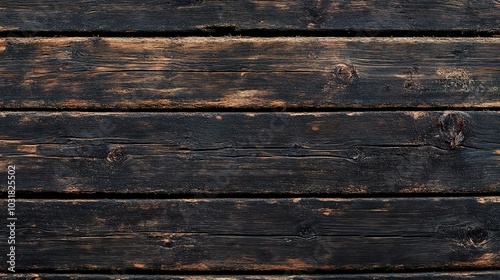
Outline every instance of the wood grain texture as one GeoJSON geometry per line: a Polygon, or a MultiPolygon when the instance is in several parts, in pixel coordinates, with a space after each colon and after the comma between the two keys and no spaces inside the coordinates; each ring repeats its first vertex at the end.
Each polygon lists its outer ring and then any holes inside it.
{"type": "MultiPolygon", "coordinates": [[[[146,0],[139,3],[129,0],[83,1],[55,0],[43,1],[29,0],[23,1],[3,0],[0,5],[0,30],[59,31],[176,31],[209,30],[215,28],[229,28],[239,30],[255,29],[272,30],[421,30],[494,30],[498,31],[500,24],[500,5],[498,1],[466,0],[433,0],[411,1],[397,0],[388,2],[383,0],[327,1],[318,0],[236,1],[174,0],[170,1],[146,0]]],[[[366,36],[363,32],[359,36],[366,36]]]]}
{"type": "Polygon", "coordinates": [[[244,194],[349,194],[386,193],[496,193],[500,186],[500,114],[496,112],[465,112],[461,111],[421,112],[405,112],[273,113],[162,113],[8,112],[0,114],[0,170],[6,170],[8,164],[17,164],[19,191],[30,192],[87,193],[98,192],[121,193],[149,193],[201,195],[244,194]]]}
{"type": "Polygon", "coordinates": [[[62,280],[76,280],[80,279],[105,280],[115,279],[128,280],[205,280],[350,280],[354,279],[367,280],[421,279],[426,280],[470,279],[493,280],[499,279],[500,271],[468,272],[443,272],[421,273],[381,273],[359,274],[303,275],[294,275],[292,271],[286,272],[282,275],[223,275],[219,276],[211,275],[196,276],[184,275],[135,275],[125,274],[117,270],[113,275],[97,274],[51,274],[47,273],[27,274],[17,274],[9,275],[0,273],[0,277],[12,279],[45,280],[45,279],[62,280]]]}
{"type": "MultiPolygon", "coordinates": [[[[500,197],[467,197],[463,198],[317,199],[312,198],[274,199],[103,200],[22,200],[17,202],[17,270],[22,271],[31,269],[65,271],[133,270],[137,272],[144,271],[290,271],[294,273],[310,273],[320,270],[352,270],[371,269],[498,268],[500,264],[500,246],[499,233],[500,197]]],[[[7,228],[2,226],[0,233],[7,237],[7,228]]],[[[2,251],[7,251],[6,244],[1,244],[2,251]]],[[[6,201],[0,204],[6,209],[6,201]]],[[[2,270],[8,265],[1,263],[2,270]]]]}
{"type": "MultiPolygon", "coordinates": [[[[340,1],[306,0],[140,0],[25,0],[1,0],[0,11],[0,171],[16,165],[16,274],[0,274],[1,279],[127,279],[226,280],[475,279],[500,279],[500,0],[362,0],[340,1]]],[[[0,181],[0,192],[7,196],[6,178],[0,181]]],[[[8,253],[12,244],[0,243],[0,252],[8,253]]],[[[13,235],[5,225],[0,227],[0,236],[13,235]]],[[[7,272],[8,263],[0,261],[0,272],[7,272]]],[[[5,198],[0,207],[7,209],[5,198]]]]}
{"type": "Polygon", "coordinates": [[[354,108],[479,107],[500,108],[500,38],[244,38],[206,38],[196,37],[179,39],[151,38],[10,38],[0,40],[0,108],[20,109],[25,108],[74,109],[179,109],[222,108],[244,109],[281,108],[354,108]]]}

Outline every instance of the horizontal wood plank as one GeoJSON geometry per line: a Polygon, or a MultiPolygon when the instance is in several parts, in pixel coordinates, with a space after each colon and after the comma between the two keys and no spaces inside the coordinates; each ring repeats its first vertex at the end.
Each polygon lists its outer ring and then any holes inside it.
{"type": "Polygon", "coordinates": [[[7,38],[0,41],[0,108],[20,109],[24,108],[75,109],[189,109],[212,108],[256,109],[267,108],[358,108],[475,107],[500,108],[500,38],[229,38],[179,38],[178,39],[153,38],[7,38]]]}
{"type": "MultiPolygon", "coordinates": [[[[130,0],[85,1],[53,0],[42,1],[30,0],[21,1],[3,0],[0,4],[0,30],[15,31],[96,31],[177,31],[212,30],[216,28],[226,28],[240,30],[256,29],[265,30],[394,30],[460,30],[464,31],[489,30],[499,30],[500,22],[500,5],[498,1],[462,0],[429,0],[413,1],[397,0],[388,2],[383,0],[326,1],[308,0],[273,0],[255,1],[249,0],[231,1],[175,0],[168,1],[144,0],[140,3],[130,0]]],[[[367,36],[364,32],[358,32],[359,36],[367,36]]],[[[369,32],[368,37],[377,34],[369,32]]]]}
{"type": "Polygon", "coordinates": [[[76,280],[81,279],[104,280],[116,279],[131,280],[157,280],[161,279],[176,280],[350,280],[354,279],[369,280],[375,280],[419,279],[426,280],[470,279],[493,280],[498,279],[499,271],[481,271],[459,272],[441,272],[419,273],[381,273],[359,274],[347,274],[305,275],[301,274],[297,276],[294,271],[286,272],[281,275],[222,275],[218,276],[214,275],[142,275],[126,274],[125,272],[116,270],[112,275],[100,274],[53,274],[47,273],[25,274],[0,274],[0,277],[11,279],[16,279],[43,280],[47,279],[56,280],[76,280]]]}
{"type": "Polygon", "coordinates": [[[490,193],[498,191],[500,186],[500,114],[496,112],[421,112],[266,113],[163,113],[5,112],[0,115],[0,168],[6,171],[9,164],[16,164],[20,192],[90,193],[95,192],[217,195],[226,194],[301,194],[406,193],[490,193]]]}
{"type": "MultiPolygon", "coordinates": [[[[317,199],[313,198],[273,199],[109,200],[22,200],[17,202],[16,268],[20,271],[40,270],[71,271],[127,270],[172,271],[292,271],[305,273],[320,270],[399,269],[425,269],[500,268],[499,244],[500,208],[499,197],[464,197],[460,198],[384,198],[362,199],[317,199]]],[[[3,236],[8,236],[8,228],[4,226],[0,231],[3,236]]],[[[1,250],[7,252],[7,244],[2,243],[1,250]]],[[[0,204],[6,209],[6,201],[0,204]]],[[[5,270],[7,263],[0,266],[5,270]]]]}

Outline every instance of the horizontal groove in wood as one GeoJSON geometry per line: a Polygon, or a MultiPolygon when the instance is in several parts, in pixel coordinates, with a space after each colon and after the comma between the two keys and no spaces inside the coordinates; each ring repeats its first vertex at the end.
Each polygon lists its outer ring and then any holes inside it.
{"type": "Polygon", "coordinates": [[[500,108],[500,102],[500,38],[234,38],[194,38],[12,38],[0,39],[0,109],[44,109],[163,110],[232,109],[236,110],[286,108],[322,109],[397,108],[500,108]]]}
{"type": "Polygon", "coordinates": [[[19,192],[88,193],[130,193],[210,196],[240,194],[266,195],[335,194],[400,194],[431,193],[450,194],[497,193],[500,186],[500,144],[499,140],[500,112],[431,111],[427,112],[251,113],[163,113],[5,112],[0,114],[0,168],[6,171],[9,164],[15,164],[18,170],[17,183],[19,192]]]}
{"type": "MultiPolygon", "coordinates": [[[[462,198],[339,199],[201,199],[179,200],[97,200],[93,201],[21,200],[17,202],[16,218],[18,249],[16,254],[20,271],[33,269],[65,271],[92,271],[115,269],[142,271],[236,271],[240,270],[249,271],[294,271],[376,269],[433,269],[500,268],[499,243],[500,197],[468,197],[462,198]]],[[[0,233],[7,237],[7,227],[1,227],[0,233]]],[[[7,251],[6,244],[1,244],[1,250],[7,251]]],[[[6,207],[6,201],[1,201],[2,207],[6,207]]],[[[0,264],[5,270],[6,264],[0,264]]]]}
{"type": "Polygon", "coordinates": [[[195,0],[191,1],[177,0],[168,1],[146,0],[139,4],[135,1],[127,0],[103,1],[55,1],[27,1],[3,0],[0,4],[0,30],[57,31],[174,31],[209,30],[220,28],[242,30],[248,29],[271,30],[369,30],[369,32],[360,32],[359,36],[373,36],[377,30],[495,30],[499,31],[500,19],[500,5],[498,1],[460,0],[438,0],[410,1],[398,0],[389,2],[382,0],[365,1],[361,0],[339,2],[335,1],[302,0],[258,1],[211,1],[195,0]]]}

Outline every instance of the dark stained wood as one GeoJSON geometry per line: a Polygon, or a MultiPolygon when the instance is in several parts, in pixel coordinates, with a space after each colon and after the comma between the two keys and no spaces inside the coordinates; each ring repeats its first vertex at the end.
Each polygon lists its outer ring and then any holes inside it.
{"type": "MultiPolygon", "coordinates": [[[[429,0],[413,1],[397,0],[388,2],[383,0],[328,1],[308,0],[253,1],[249,0],[232,1],[174,0],[169,1],[145,0],[140,2],[129,0],[86,1],[52,0],[45,1],[27,0],[23,1],[3,0],[0,5],[0,30],[61,31],[174,31],[209,30],[216,28],[225,28],[241,30],[252,29],[279,30],[367,30],[372,31],[395,30],[471,30],[499,30],[500,22],[500,7],[498,1],[468,0],[429,0]]],[[[367,36],[360,31],[359,36],[367,36]]],[[[375,35],[369,31],[368,35],[375,35]]]]}
{"type": "Polygon", "coordinates": [[[459,279],[473,279],[490,280],[498,279],[500,271],[464,272],[443,272],[421,273],[382,273],[360,274],[302,275],[294,275],[292,271],[283,273],[283,275],[222,275],[218,276],[212,275],[195,276],[163,275],[129,275],[119,271],[115,271],[112,275],[96,274],[50,274],[46,273],[32,274],[13,274],[15,275],[0,274],[0,277],[11,277],[8,279],[20,279],[43,280],[47,279],[60,280],[76,280],[80,279],[105,280],[115,279],[132,280],[151,280],[155,279],[180,280],[350,280],[354,279],[367,280],[375,280],[420,279],[424,280],[459,279]]]}
{"type": "MultiPolygon", "coordinates": [[[[7,198],[7,166],[16,165],[16,274],[6,274],[8,262],[0,262],[0,279],[108,279],[245,280],[500,279],[500,14],[500,0],[361,0],[339,1],[313,0],[99,0],[0,0],[0,171],[0,192],[7,198]]],[[[12,233],[5,220],[0,233],[6,239],[12,233]]],[[[8,253],[12,244],[0,243],[0,254],[8,253]]],[[[0,208],[7,211],[7,200],[1,199],[0,208]]]]}
{"type": "MultiPolygon", "coordinates": [[[[317,199],[313,198],[269,199],[113,200],[23,200],[17,202],[17,267],[20,271],[34,269],[64,271],[134,270],[138,272],[146,270],[151,271],[290,271],[295,274],[310,273],[321,270],[398,269],[433,269],[498,268],[500,264],[499,248],[500,197],[463,197],[459,198],[384,198],[362,199],[317,199]]],[[[7,237],[7,228],[2,226],[0,233],[7,237]]],[[[5,242],[0,249],[7,251],[5,242]]],[[[1,206],[6,208],[6,202],[2,201],[1,206]]],[[[1,264],[3,270],[7,264],[1,264]]]]}
{"type": "Polygon", "coordinates": [[[496,112],[470,112],[449,111],[445,112],[269,113],[92,113],[78,112],[56,113],[34,112],[6,112],[0,116],[0,169],[5,171],[8,164],[17,165],[19,192],[53,192],[70,193],[93,192],[187,194],[301,194],[422,193],[490,193],[498,191],[500,186],[500,114],[496,112]]]}
{"type": "Polygon", "coordinates": [[[258,108],[350,108],[481,107],[500,108],[500,38],[256,38],[199,38],[9,38],[0,40],[0,108],[101,109],[141,109],[258,108]]]}

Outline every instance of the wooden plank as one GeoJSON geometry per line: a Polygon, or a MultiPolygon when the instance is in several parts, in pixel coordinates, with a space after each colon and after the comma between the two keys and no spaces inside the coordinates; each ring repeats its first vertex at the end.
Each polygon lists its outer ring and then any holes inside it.
{"type": "Polygon", "coordinates": [[[225,37],[221,38],[30,38],[7,38],[0,41],[0,108],[101,109],[189,109],[212,108],[349,108],[481,107],[500,108],[500,38],[253,38],[225,37]]]}
{"type": "Polygon", "coordinates": [[[500,186],[500,114],[496,112],[421,112],[260,113],[165,113],[5,112],[0,115],[0,170],[7,170],[7,165],[15,164],[17,168],[19,191],[30,192],[87,193],[97,192],[128,193],[197,194],[209,195],[236,194],[302,194],[407,193],[496,193],[500,186]]]}
{"type": "MultiPolygon", "coordinates": [[[[431,198],[321,199],[312,198],[274,199],[102,200],[21,200],[16,203],[16,267],[19,271],[46,270],[63,272],[67,271],[132,270],[137,271],[209,271],[290,271],[301,272],[379,269],[431,269],[500,268],[500,246],[499,233],[500,197],[431,198]]],[[[0,231],[3,236],[9,235],[5,226],[0,231]]],[[[7,243],[0,246],[3,252],[7,252],[7,243]]],[[[6,262],[0,265],[6,271],[6,262]]],[[[0,204],[6,209],[6,201],[0,204]]]]}
{"type": "Polygon", "coordinates": [[[433,280],[450,279],[473,279],[490,280],[499,279],[500,271],[478,271],[456,272],[440,272],[418,273],[381,273],[359,274],[348,274],[306,275],[294,275],[292,271],[283,273],[283,275],[222,275],[218,276],[214,275],[154,275],[140,275],[126,274],[116,270],[112,275],[98,274],[56,274],[44,273],[22,274],[0,274],[1,277],[12,279],[23,279],[42,280],[46,279],[61,280],[93,279],[98,280],[120,279],[127,280],[149,280],[158,279],[181,280],[276,280],[350,280],[354,279],[369,280],[375,279],[380,280],[413,279],[433,280]]]}
{"type": "Polygon", "coordinates": [[[3,0],[0,5],[0,30],[57,31],[175,31],[210,30],[214,28],[226,28],[240,30],[256,29],[273,30],[414,30],[420,31],[437,30],[494,30],[498,31],[500,24],[500,6],[498,1],[458,0],[431,0],[413,1],[397,0],[389,2],[381,0],[327,1],[306,0],[222,1],[211,1],[195,0],[191,1],[177,0],[167,1],[145,0],[140,3],[131,0],[85,1],[53,0],[43,1],[29,0],[23,1],[3,0]]]}

